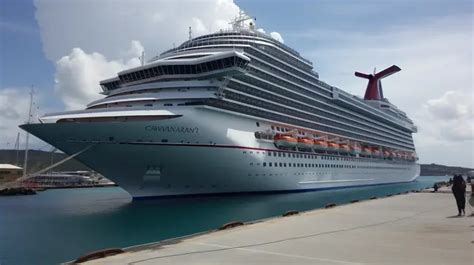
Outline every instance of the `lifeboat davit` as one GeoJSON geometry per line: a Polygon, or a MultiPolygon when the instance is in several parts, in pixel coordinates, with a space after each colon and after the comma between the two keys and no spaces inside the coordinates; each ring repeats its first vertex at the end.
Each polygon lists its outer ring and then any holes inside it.
{"type": "Polygon", "coordinates": [[[305,137],[299,137],[297,140],[297,144],[298,148],[307,149],[311,149],[313,147],[314,143],[312,139],[305,137]]]}
{"type": "Polygon", "coordinates": [[[390,152],[388,151],[384,151],[383,154],[384,158],[386,158],[390,157],[390,152]]]}
{"type": "Polygon", "coordinates": [[[361,153],[361,154],[365,156],[369,156],[372,155],[372,152],[370,148],[368,147],[363,147],[361,153]]]}
{"type": "Polygon", "coordinates": [[[295,147],[297,144],[297,138],[294,137],[290,135],[284,134],[278,134],[274,136],[274,141],[276,146],[279,147],[295,147]]]}
{"type": "Polygon", "coordinates": [[[340,144],[339,151],[339,152],[346,153],[350,153],[351,150],[348,144],[340,144]]]}
{"type": "Polygon", "coordinates": [[[361,152],[361,147],[358,145],[351,145],[350,148],[350,153],[354,155],[360,154],[361,152]]]}
{"type": "Polygon", "coordinates": [[[373,148],[372,151],[372,155],[378,157],[382,156],[382,152],[377,148],[373,148]]]}
{"type": "Polygon", "coordinates": [[[327,150],[330,151],[335,152],[339,152],[339,144],[338,144],[334,142],[330,142],[329,141],[327,150]]]}
{"type": "Polygon", "coordinates": [[[319,140],[314,140],[313,147],[314,150],[317,151],[326,151],[328,147],[328,143],[326,141],[318,139],[319,140]]]}

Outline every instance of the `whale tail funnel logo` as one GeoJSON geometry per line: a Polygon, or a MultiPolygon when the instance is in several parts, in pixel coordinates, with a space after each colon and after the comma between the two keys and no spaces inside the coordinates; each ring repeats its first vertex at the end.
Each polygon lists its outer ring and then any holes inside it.
{"type": "Polygon", "coordinates": [[[398,66],[394,65],[392,65],[392,66],[378,73],[370,74],[366,74],[358,72],[355,72],[355,75],[358,77],[364,78],[369,80],[368,83],[364,98],[366,100],[381,100],[384,98],[383,95],[383,91],[381,81],[381,79],[400,71],[401,70],[398,66]]]}

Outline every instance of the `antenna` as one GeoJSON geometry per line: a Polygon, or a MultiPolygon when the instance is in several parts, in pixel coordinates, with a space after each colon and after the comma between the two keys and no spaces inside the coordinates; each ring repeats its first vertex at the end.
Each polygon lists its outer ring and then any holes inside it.
{"type": "Polygon", "coordinates": [[[145,63],[145,51],[142,51],[140,58],[139,56],[141,65],[142,67],[145,63]]]}
{"type": "Polygon", "coordinates": [[[193,27],[189,26],[189,33],[188,31],[189,35],[189,40],[193,39],[192,38],[192,28],[193,27]]]}
{"type": "MultiPolygon", "coordinates": [[[[27,131],[26,135],[25,150],[24,163],[23,172],[23,176],[24,178],[27,174],[28,156],[28,150],[29,138],[29,134],[27,131]]],[[[29,112],[28,117],[27,124],[30,124],[31,122],[32,112],[33,98],[34,90],[34,86],[31,86],[30,97],[29,112]]]]}
{"type": "Polygon", "coordinates": [[[245,21],[250,20],[252,20],[253,21],[249,23],[249,29],[254,30],[255,28],[255,21],[256,19],[246,14],[245,13],[243,10],[240,10],[238,16],[232,21],[228,24],[231,24],[234,31],[235,30],[236,31],[241,30],[245,28],[245,21]]]}
{"type": "Polygon", "coordinates": [[[14,148],[16,151],[16,165],[19,166],[19,156],[20,140],[20,132],[18,132],[17,135],[15,143],[14,148]]]}

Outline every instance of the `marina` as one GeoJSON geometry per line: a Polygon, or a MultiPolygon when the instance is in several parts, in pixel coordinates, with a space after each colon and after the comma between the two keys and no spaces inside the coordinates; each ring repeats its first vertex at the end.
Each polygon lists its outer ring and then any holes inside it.
{"type": "MultiPolygon", "coordinates": [[[[1,197],[0,202],[1,215],[0,220],[0,259],[2,264],[53,264],[73,260],[86,253],[107,248],[124,248],[192,234],[219,228],[226,223],[237,220],[244,222],[279,216],[290,210],[305,211],[324,207],[331,202],[339,205],[348,203],[353,200],[362,200],[374,197],[382,198],[389,194],[393,194],[432,187],[435,182],[449,180],[445,177],[420,177],[417,181],[410,183],[312,192],[284,194],[233,196],[217,196],[190,198],[174,198],[131,202],[131,197],[119,187],[80,189],[57,189],[40,192],[34,196],[1,197]],[[23,251],[17,250],[20,245],[23,251]]],[[[455,200],[451,198],[451,211],[455,213],[455,200]]]]}

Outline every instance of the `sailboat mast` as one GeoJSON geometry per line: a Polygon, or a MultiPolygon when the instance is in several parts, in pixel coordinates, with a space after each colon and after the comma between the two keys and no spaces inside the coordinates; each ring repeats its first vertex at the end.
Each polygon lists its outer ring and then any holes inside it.
{"type": "MultiPolygon", "coordinates": [[[[25,149],[24,163],[23,170],[23,176],[24,178],[27,174],[28,156],[28,151],[29,137],[29,133],[27,132],[26,134],[25,149]]],[[[31,122],[32,111],[33,99],[33,87],[30,92],[30,97],[29,112],[28,117],[27,124],[30,124],[31,122]]]]}

